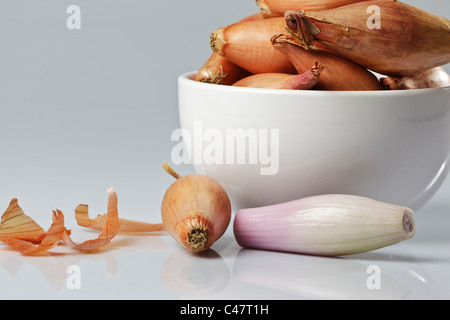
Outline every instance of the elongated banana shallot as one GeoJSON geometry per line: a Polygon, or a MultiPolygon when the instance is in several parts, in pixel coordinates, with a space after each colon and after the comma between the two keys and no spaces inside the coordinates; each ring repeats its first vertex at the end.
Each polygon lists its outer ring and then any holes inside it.
{"type": "Polygon", "coordinates": [[[376,0],[360,2],[333,9],[314,12],[305,12],[287,11],[285,15],[286,23],[291,32],[297,35],[307,46],[312,47],[315,42],[326,46],[338,54],[373,71],[390,76],[406,76],[427,70],[431,68],[444,65],[450,62],[450,22],[446,19],[402,2],[376,0]]]}
{"type": "Polygon", "coordinates": [[[395,90],[419,89],[430,88],[434,88],[450,86],[450,77],[446,71],[441,67],[436,67],[425,71],[415,74],[411,76],[399,77],[388,77],[380,79],[382,83],[386,89],[395,90]]]}
{"type": "Polygon", "coordinates": [[[383,90],[383,86],[375,75],[366,69],[352,62],[327,52],[320,50],[307,50],[301,47],[299,43],[290,35],[286,34],[275,35],[271,40],[273,47],[287,55],[299,73],[304,73],[309,69],[311,64],[315,61],[320,61],[326,69],[320,76],[320,80],[314,89],[319,90],[342,91],[360,91],[383,90]]]}
{"type": "MultiPolygon", "coordinates": [[[[285,11],[290,10],[300,11],[301,10],[310,11],[314,11],[327,10],[358,2],[367,1],[370,0],[256,0],[257,5],[259,8],[262,15],[266,18],[276,17],[284,15],[285,11]]],[[[387,1],[393,1],[391,0],[384,0],[387,1]]]]}
{"type": "Polygon", "coordinates": [[[391,245],[412,238],[415,232],[415,227],[412,210],[403,206],[385,203],[368,198],[351,195],[330,194],[309,197],[280,204],[257,208],[242,209],[237,212],[234,222],[234,234],[238,244],[245,248],[328,256],[339,256],[360,253],[370,251],[391,245]]]}
{"type": "Polygon", "coordinates": [[[270,42],[271,37],[275,34],[282,33],[286,27],[285,22],[283,17],[274,18],[233,24],[219,29],[215,31],[211,34],[210,41],[211,47],[214,52],[222,56],[244,69],[254,74],[271,72],[282,73],[296,73],[295,68],[287,57],[273,48],[270,42]]]}
{"type": "Polygon", "coordinates": [[[314,66],[309,70],[301,74],[270,73],[262,73],[249,76],[234,83],[233,86],[260,88],[278,89],[299,90],[308,90],[315,86],[319,80],[320,75],[324,67],[317,62],[316,62],[314,66]]]}

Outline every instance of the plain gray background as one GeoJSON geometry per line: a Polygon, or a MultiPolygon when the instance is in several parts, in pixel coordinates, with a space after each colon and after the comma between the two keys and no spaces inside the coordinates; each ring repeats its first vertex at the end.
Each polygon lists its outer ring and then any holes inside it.
{"type": "MultiPolygon", "coordinates": [[[[170,140],[171,132],[179,127],[177,108],[177,78],[180,74],[198,69],[210,55],[209,36],[211,32],[258,11],[253,0],[197,0],[191,1],[157,0],[97,0],[93,1],[39,0],[0,0],[0,211],[4,211],[15,196],[28,215],[38,217],[45,229],[51,222],[51,210],[58,208],[70,216],[78,203],[89,204],[92,215],[106,212],[107,187],[114,187],[119,197],[121,217],[160,222],[159,208],[164,191],[174,181],[160,166],[165,161],[170,161],[170,152],[175,143],[170,140]],[[68,30],[66,26],[67,6],[75,4],[81,8],[81,30],[68,30]]],[[[450,18],[449,0],[410,0],[404,1],[447,18],[450,18]]],[[[189,166],[175,168],[183,175],[192,171],[189,166]]],[[[443,188],[450,189],[448,181],[443,188]]]]}

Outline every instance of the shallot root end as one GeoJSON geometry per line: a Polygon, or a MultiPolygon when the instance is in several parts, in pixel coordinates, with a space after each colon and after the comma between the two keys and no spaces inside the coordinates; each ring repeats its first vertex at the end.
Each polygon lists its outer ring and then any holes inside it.
{"type": "Polygon", "coordinates": [[[412,211],[409,209],[405,209],[403,214],[402,221],[403,227],[405,234],[406,239],[409,239],[413,237],[415,233],[415,225],[414,220],[412,215],[412,211]]]}
{"type": "Polygon", "coordinates": [[[293,10],[289,10],[285,12],[285,19],[288,32],[296,38],[302,45],[306,49],[316,49],[314,44],[315,36],[320,33],[320,29],[307,17],[305,15],[303,11],[298,12],[293,10]]]}
{"type": "Polygon", "coordinates": [[[198,252],[203,251],[208,248],[206,248],[209,242],[209,237],[208,230],[203,226],[197,226],[192,228],[187,231],[187,236],[186,240],[188,245],[192,250],[194,252],[198,252]]]}
{"type": "Polygon", "coordinates": [[[220,28],[212,33],[210,37],[210,46],[214,53],[215,52],[217,54],[222,56],[223,54],[223,47],[225,43],[223,36],[224,28],[220,28]]]}

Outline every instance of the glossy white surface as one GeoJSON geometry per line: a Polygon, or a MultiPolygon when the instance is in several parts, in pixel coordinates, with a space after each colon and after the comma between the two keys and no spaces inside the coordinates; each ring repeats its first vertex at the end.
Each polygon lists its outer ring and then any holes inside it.
{"type": "Polygon", "coordinates": [[[278,90],[230,87],[199,83],[189,79],[190,73],[179,77],[179,108],[181,127],[187,131],[191,141],[191,147],[187,147],[197,171],[209,175],[222,183],[232,199],[235,209],[274,204],[313,195],[332,193],[361,195],[389,203],[400,204],[416,210],[423,206],[436,192],[447,175],[450,144],[450,87],[424,90],[355,92],[333,92],[278,90]],[[238,138],[232,139],[226,134],[243,130],[243,137],[248,131],[245,153],[247,157],[243,164],[228,160],[227,154],[234,151],[227,147],[227,143],[238,144],[238,138]],[[208,149],[220,138],[224,140],[222,162],[208,160],[208,149]],[[265,165],[259,152],[263,149],[260,143],[268,144],[268,154],[274,157],[265,165]],[[274,167],[274,172],[267,175],[262,174],[261,168],[274,167]],[[258,154],[257,161],[251,164],[250,156],[255,149],[258,154]],[[203,158],[195,150],[201,143],[203,158]],[[257,140],[253,143],[248,142],[250,136],[257,140]],[[267,136],[263,136],[260,130],[266,131],[267,136]],[[271,134],[276,131],[279,137],[271,134]]]}
{"type": "MultiPolygon", "coordinates": [[[[117,236],[112,243],[96,254],[81,254],[63,246],[53,249],[48,256],[26,257],[8,249],[6,245],[0,245],[0,299],[206,299],[395,299],[450,299],[450,234],[448,230],[450,223],[450,202],[440,195],[436,200],[429,203],[416,214],[416,233],[414,238],[396,245],[367,253],[337,258],[329,258],[292,254],[249,250],[240,248],[235,241],[231,229],[208,251],[201,255],[193,255],[184,250],[167,235],[117,236]],[[72,272],[67,273],[69,266],[77,266],[80,272],[80,289],[70,289],[72,272]],[[367,282],[371,283],[372,268],[379,268],[379,288],[369,289],[367,282]]],[[[74,239],[91,238],[98,234],[75,226],[68,226],[74,229],[74,239]]],[[[450,190],[450,183],[446,182],[446,191],[450,190]]]]}

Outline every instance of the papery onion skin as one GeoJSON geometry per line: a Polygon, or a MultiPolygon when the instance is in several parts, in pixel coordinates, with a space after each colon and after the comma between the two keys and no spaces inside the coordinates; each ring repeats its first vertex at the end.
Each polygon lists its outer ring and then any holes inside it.
{"type": "Polygon", "coordinates": [[[0,241],[12,239],[27,241],[36,244],[40,243],[46,235],[46,231],[30,217],[25,214],[20,206],[17,198],[13,198],[5,212],[1,217],[0,226],[0,241]]]}
{"type": "MultiPolygon", "coordinates": [[[[86,240],[81,243],[74,242],[71,238],[71,232],[68,230],[63,234],[62,239],[65,243],[73,248],[78,250],[87,252],[96,250],[108,244],[116,237],[119,232],[120,228],[120,222],[118,210],[118,197],[116,193],[113,188],[108,188],[108,198],[107,211],[106,218],[103,223],[102,231],[97,238],[90,240],[86,240]]],[[[83,207],[86,209],[88,207],[83,207]]]]}
{"type": "MultiPolygon", "coordinates": [[[[299,10],[312,11],[318,11],[331,9],[354,3],[369,0],[258,0],[256,1],[262,15],[266,18],[278,17],[284,15],[285,11],[290,10],[301,11],[299,10]]],[[[391,0],[384,0],[387,1],[393,1],[391,0]]]]}
{"type": "MultiPolygon", "coordinates": [[[[435,67],[444,65],[450,62],[450,22],[446,19],[402,2],[377,0],[361,2],[333,9],[314,12],[301,12],[289,11],[285,13],[286,24],[291,31],[303,39],[313,38],[315,42],[324,45],[337,54],[378,73],[391,76],[406,76],[435,67]],[[380,8],[379,27],[367,27],[371,24],[370,16],[367,11],[370,6],[380,8]],[[298,28],[300,19],[304,25],[309,28],[298,28]]],[[[306,43],[307,47],[313,43],[306,43]]]]}
{"type": "Polygon", "coordinates": [[[322,50],[305,50],[291,35],[285,34],[280,34],[272,37],[271,41],[275,49],[283,53],[288,57],[299,73],[306,72],[310,66],[315,61],[320,61],[324,66],[326,70],[321,74],[319,83],[313,88],[316,90],[341,91],[362,91],[383,90],[384,88],[375,75],[366,69],[352,62],[322,50]]]}
{"type": "Polygon", "coordinates": [[[64,217],[63,213],[59,210],[53,211],[52,219],[53,221],[51,226],[40,243],[36,246],[32,243],[24,240],[12,239],[5,241],[6,243],[17,251],[21,252],[22,255],[36,255],[44,253],[49,250],[55,247],[60,243],[62,238],[65,231],[64,222],[64,217]]]}
{"type": "Polygon", "coordinates": [[[161,204],[161,214],[163,223],[166,231],[185,248],[192,252],[201,252],[206,250],[212,246],[225,232],[229,225],[231,218],[231,202],[226,192],[218,182],[211,178],[204,175],[196,174],[190,175],[178,178],[166,191],[161,204]]]}
{"type": "Polygon", "coordinates": [[[450,86],[450,78],[447,72],[441,67],[436,67],[410,76],[400,77],[386,77],[381,79],[381,83],[385,86],[386,89],[393,90],[425,89],[426,88],[436,88],[450,86]]]}
{"type": "Polygon", "coordinates": [[[349,195],[330,194],[309,197],[280,204],[258,208],[241,209],[236,213],[233,230],[236,240],[240,246],[247,248],[325,256],[339,256],[360,253],[375,250],[414,237],[415,227],[411,209],[402,206],[385,203],[368,198],[349,195]]]}
{"type": "Polygon", "coordinates": [[[269,19],[259,20],[233,24],[216,30],[211,34],[210,43],[212,50],[216,53],[226,58],[230,61],[253,74],[262,73],[287,73],[294,74],[297,72],[287,57],[273,48],[270,42],[271,37],[284,31],[285,27],[284,18],[278,17],[269,19]]]}

